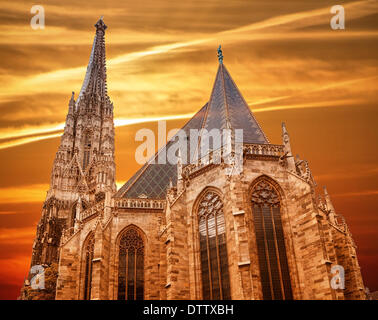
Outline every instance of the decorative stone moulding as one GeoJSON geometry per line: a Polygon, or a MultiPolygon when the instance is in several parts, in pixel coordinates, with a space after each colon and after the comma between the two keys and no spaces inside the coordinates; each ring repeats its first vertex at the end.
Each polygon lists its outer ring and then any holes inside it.
{"type": "Polygon", "coordinates": [[[165,200],[143,199],[139,198],[137,199],[115,199],[115,204],[116,208],[135,209],[140,209],[159,210],[164,210],[166,201],[165,200]]]}

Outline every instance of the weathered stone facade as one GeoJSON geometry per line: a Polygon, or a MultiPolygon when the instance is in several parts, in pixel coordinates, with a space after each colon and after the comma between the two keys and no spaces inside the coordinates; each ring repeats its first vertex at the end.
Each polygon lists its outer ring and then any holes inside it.
{"type": "MultiPolygon", "coordinates": [[[[233,299],[365,299],[365,294],[354,242],[345,221],[337,215],[326,190],[323,198],[316,195],[314,182],[307,161],[293,158],[288,133],[283,124],[282,145],[270,144],[249,109],[224,65],[222,56],[210,100],[183,129],[240,128],[244,130],[244,140],[241,151],[242,171],[236,175],[231,173],[234,163],[222,155],[219,163],[215,150],[210,152],[207,158],[200,158],[195,163],[183,164],[179,153],[177,165],[146,164],[116,193],[114,186],[114,152],[112,107],[103,113],[106,118],[101,127],[110,135],[96,143],[97,151],[105,149],[93,167],[94,172],[107,172],[106,182],[92,189],[61,191],[54,172],[68,172],[75,156],[80,158],[80,146],[70,159],[58,165],[54,163],[52,185],[45,204],[62,201],[64,209],[53,209],[48,220],[64,218],[58,231],[52,231],[55,247],[59,246],[59,258],[55,252],[48,258],[33,259],[33,264],[58,260],[59,266],[56,299],[196,299],[229,297],[233,299]],[[341,265],[345,271],[345,289],[332,289],[332,266],[341,265]],[[73,230],[68,228],[70,207],[81,199],[88,205],[78,210],[73,230]],[[199,220],[200,210],[206,214],[205,220],[199,220]],[[105,194],[96,201],[96,195],[100,190],[105,194]]],[[[69,145],[69,150],[80,144],[78,138],[72,139],[82,130],[79,124],[76,133],[64,133],[56,159],[61,159],[62,148],[69,145]]],[[[104,46],[97,46],[98,34],[103,35],[106,27],[101,20],[96,24],[97,34],[92,55],[103,57],[101,70],[105,70],[104,46]]],[[[72,128],[79,120],[71,115],[75,106],[81,110],[84,102],[79,107],[71,99],[66,128],[72,128]]],[[[46,247],[38,230],[35,248],[46,247]]],[[[88,70],[95,69],[100,61],[92,58],[88,70]]],[[[45,229],[49,226],[45,221],[47,213],[43,212],[41,222],[45,229]]],[[[77,160],[77,168],[82,173],[81,163],[77,160]]],[[[82,181],[79,174],[71,178],[82,181]]]]}

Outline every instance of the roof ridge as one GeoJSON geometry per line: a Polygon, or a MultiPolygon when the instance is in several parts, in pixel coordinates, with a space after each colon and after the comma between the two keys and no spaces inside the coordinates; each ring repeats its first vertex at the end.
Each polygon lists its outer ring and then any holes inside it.
{"type": "Polygon", "coordinates": [[[203,129],[204,131],[204,126],[205,126],[209,111],[210,101],[209,99],[209,103],[208,101],[206,111],[201,124],[200,132],[198,136],[198,141],[195,152],[193,154],[193,159],[191,160],[194,160],[197,156],[201,140],[203,129]]]}
{"type": "Polygon", "coordinates": [[[270,144],[270,142],[268,138],[265,134],[265,133],[255,117],[249,106],[249,105],[244,98],[239,89],[237,85],[234,81],[230,74],[229,73],[226,67],[224,66],[225,69],[228,74],[229,74],[230,78],[230,79],[238,92],[241,98],[247,107],[248,110],[251,116],[261,131],[268,143],[270,144]]]}
{"type": "Polygon", "coordinates": [[[232,127],[231,120],[230,122],[229,109],[228,102],[225,87],[224,75],[223,68],[223,63],[220,63],[221,71],[222,81],[223,87],[222,89],[224,96],[226,115],[226,125],[228,121],[230,125],[230,127],[232,127]]]}

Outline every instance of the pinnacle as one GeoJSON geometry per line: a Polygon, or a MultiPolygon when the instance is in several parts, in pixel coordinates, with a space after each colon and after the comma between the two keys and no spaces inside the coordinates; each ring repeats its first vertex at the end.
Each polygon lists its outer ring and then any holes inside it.
{"type": "Polygon", "coordinates": [[[103,20],[103,16],[100,17],[100,18],[94,26],[96,27],[96,31],[102,30],[100,31],[106,32],[104,31],[108,28],[107,27],[104,22],[103,20]]]}

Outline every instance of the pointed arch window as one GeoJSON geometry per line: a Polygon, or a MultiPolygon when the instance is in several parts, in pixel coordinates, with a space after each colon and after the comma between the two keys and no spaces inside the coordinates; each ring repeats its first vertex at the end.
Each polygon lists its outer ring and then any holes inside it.
{"type": "Polygon", "coordinates": [[[230,293],[228,262],[226,241],[225,228],[225,223],[223,211],[223,203],[218,194],[212,191],[207,191],[200,200],[198,208],[200,247],[201,273],[202,277],[202,283],[203,299],[220,300],[224,299],[226,300],[231,298],[230,293]]]}
{"type": "Polygon", "coordinates": [[[251,197],[256,236],[258,256],[263,296],[263,300],[289,300],[293,299],[289,270],[286,251],[284,236],[281,218],[281,204],[279,196],[276,190],[272,184],[265,180],[262,180],[254,186],[251,197]]]}
{"type": "Polygon", "coordinates": [[[84,300],[89,300],[91,299],[92,277],[93,261],[94,253],[94,234],[92,233],[93,234],[89,235],[85,245],[84,260],[85,258],[85,270],[84,289],[84,300]]]}
{"type": "Polygon", "coordinates": [[[119,259],[118,282],[118,300],[143,300],[144,296],[144,243],[142,237],[137,229],[133,227],[131,227],[122,235],[119,246],[119,259]]]}

